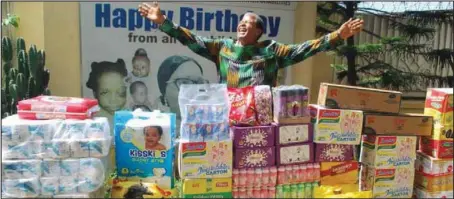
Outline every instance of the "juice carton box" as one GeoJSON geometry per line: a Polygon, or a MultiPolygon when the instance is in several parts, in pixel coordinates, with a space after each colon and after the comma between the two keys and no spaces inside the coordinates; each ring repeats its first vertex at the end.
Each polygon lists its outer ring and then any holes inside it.
{"type": "Polygon", "coordinates": [[[318,100],[317,104],[325,106],[328,108],[339,109],[347,109],[360,110],[372,112],[395,113],[399,113],[402,94],[401,92],[386,90],[375,89],[359,87],[341,85],[325,83],[321,83],[319,91],[318,100]]]}
{"type": "Polygon", "coordinates": [[[453,192],[452,190],[448,191],[444,191],[430,192],[418,186],[415,186],[414,191],[414,198],[420,199],[429,198],[441,198],[443,199],[448,198],[452,198],[454,197],[453,192]]]}
{"type": "Polygon", "coordinates": [[[424,174],[420,172],[416,172],[415,179],[415,184],[421,187],[430,192],[447,191],[452,191],[453,189],[453,174],[451,173],[452,174],[436,175],[438,176],[432,175],[424,174]]]}
{"type": "MultiPolygon", "coordinates": [[[[434,117],[434,122],[436,126],[453,126],[453,88],[431,88],[427,89],[425,105],[424,112],[425,115],[432,116],[434,117]]],[[[434,139],[441,139],[438,137],[434,137],[434,139]]]]}
{"type": "Polygon", "coordinates": [[[362,166],[360,176],[360,187],[362,191],[372,191],[374,198],[412,198],[414,176],[415,176],[414,168],[410,167],[389,168],[385,169],[376,168],[368,166],[362,166]]]}
{"type": "Polygon", "coordinates": [[[415,166],[416,170],[417,171],[423,174],[428,175],[438,176],[440,175],[453,174],[453,159],[438,159],[425,154],[419,151],[417,153],[417,158],[415,162],[415,166]]]}
{"type": "Polygon", "coordinates": [[[416,136],[392,136],[370,135],[364,135],[363,138],[361,156],[361,162],[369,166],[380,168],[410,167],[414,167],[414,161],[416,158],[416,143],[417,139],[416,136]]]}
{"type": "Polygon", "coordinates": [[[453,149],[454,144],[454,140],[437,140],[433,139],[430,137],[424,137],[424,136],[420,138],[419,143],[419,148],[423,153],[427,154],[436,158],[441,158],[446,159],[444,158],[452,159],[454,156],[454,147],[453,149]]]}
{"type": "Polygon", "coordinates": [[[328,109],[323,107],[319,105],[312,105],[311,103],[310,108],[309,107],[312,120],[314,124],[313,128],[314,134],[314,143],[335,144],[358,145],[361,139],[361,134],[363,126],[363,111],[350,110],[328,109]]]}
{"type": "Polygon", "coordinates": [[[431,135],[433,124],[433,117],[425,115],[417,114],[410,114],[388,115],[371,113],[367,113],[364,117],[364,127],[363,134],[371,134],[394,135],[408,135],[429,136],[431,135]]]}
{"type": "Polygon", "coordinates": [[[321,180],[321,185],[331,185],[333,186],[345,184],[354,184],[358,183],[359,162],[355,161],[347,161],[343,162],[321,162],[320,172],[321,180]]]}
{"type": "Polygon", "coordinates": [[[206,179],[187,179],[183,180],[182,193],[182,198],[232,198],[232,178],[208,178],[206,179]]]}
{"type": "Polygon", "coordinates": [[[233,154],[232,149],[232,140],[227,140],[223,141],[197,142],[184,142],[180,143],[179,159],[180,173],[181,178],[185,179],[202,178],[231,178],[232,174],[232,158],[233,154]]]}
{"type": "Polygon", "coordinates": [[[158,112],[143,112],[117,111],[114,118],[115,132],[115,149],[117,173],[120,177],[132,178],[137,177],[155,182],[161,187],[171,190],[174,186],[173,176],[174,146],[176,123],[176,118],[175,114],[162,113],[158,112]]]}

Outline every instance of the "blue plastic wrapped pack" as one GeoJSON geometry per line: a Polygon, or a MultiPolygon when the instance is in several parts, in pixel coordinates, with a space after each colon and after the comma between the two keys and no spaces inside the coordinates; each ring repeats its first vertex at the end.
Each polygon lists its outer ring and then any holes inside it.
{"type": "Polygon", "coordinates": [[[181,132],[181,136],[180,140],[183,142],[220,141],[230,140],[228,120],[229,114],[229,104],[227,88],[226,84],[191,84],[189,85],[181,85],[179,95],[179,103],[182,120],[180,132],[181,132]]]}
{"type": "Polygon", "coordinates": [[[173,173],[174,147],[176,123],[176,115],[172,113],[161,113],[160,111],[148,112],[144,112],[140,110],[132,111],[117,111],[114,117],[115,133],[115,144],[117,173],[119,177],[126,177],[130,179],[140,179],[145,182],[153,182],[164,188],[174,188],[173,173]]]}

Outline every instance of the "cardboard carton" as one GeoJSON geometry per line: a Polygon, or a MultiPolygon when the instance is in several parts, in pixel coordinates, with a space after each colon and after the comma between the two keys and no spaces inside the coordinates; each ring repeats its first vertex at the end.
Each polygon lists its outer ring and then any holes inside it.
{"type": "Polygon", "coordinates": [[[364,135],[362,143],[361,162],[367,165],[372,167],[381,168],[414,167],[416,156],[416,136],[390,136],[368,135],[364,135]]]}
{"type": "Polygon", "coordinates": [[[429,136],[431,135],[433,126],[433,119],[431,116],[427,116],[419,114],[411,114],[389,115],[369,113],[365,113],[364,122],[364,128],[363,133],[366,134],[396,135],[408,135],[429,136]]]}
{"type": "Polygon", "coordinates": [[[446,126],[453,126],[453,88],[428,88],[427,91],[425,104],[424,115],[434,116],[435,125],[446,126]]]}
{"type": "Polygon", "coordinates": [[[325,106],[328,108],[341,109],[350,109],[367,111],[372,112],[395,113],[399,113],[400,109],[401,100],[402,94],[401,92],[386,90],[375,89],[359,87],[340,85],[337,84],[321,83],[318,98],[318,104],[325,106]]]}
{"type": "Polygon", "coordinates": [[[232,178],[209,178],[207,179],[186,179],[183,181],[182,194],[182,198],[232,198],[232,178]]]}

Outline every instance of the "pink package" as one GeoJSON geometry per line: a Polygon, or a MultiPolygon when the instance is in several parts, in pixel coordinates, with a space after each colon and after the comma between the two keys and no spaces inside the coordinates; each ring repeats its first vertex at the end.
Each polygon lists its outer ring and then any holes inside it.
{"type": "Polygon", "coordinates": [[[99,110],[98,106],[98,102],[96,99],[82,98],[69,97],[47,96],[40,96],[33,98],[19,101],[17,106],[18,110],[18,114],[20,118],[25,119],[39,120],[44,119],[86,119],[90,118],[99,110]]]}

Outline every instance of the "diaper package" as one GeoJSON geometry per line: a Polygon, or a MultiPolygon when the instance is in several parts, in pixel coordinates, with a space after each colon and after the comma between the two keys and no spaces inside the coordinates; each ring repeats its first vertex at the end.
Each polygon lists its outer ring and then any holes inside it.
{"type": "Polygon", "coordinates": [[[334,144],[357,145],[360,143],[361,136],[363,125],[363,111],[353,110],[327,109],[319,105],[314,105],[310,104],[310,113],[314,131],[314,143],[334,144]]]}
{"type": "Polygon", "coordinates": [[[16,115],[12,115],[2,120],[2,159],[6,160],[11,159],[27,159],[48,158],[57,159],[72,158],[95,157],[104,157],[108,154],[112,139],[110,135],[110,130],[107,118],[100,117],[91,119],[79,120],[70,119],[62,120],[55,119],[47,120],[33,120],[21,119],[16,115]]]}
{"type": "Polygon", "coordinates": [[[210,142],[180,142],[179,162],[180,164],[180,174],[181,178],[185,179],[202,178],[231,178],[232,174],[232,141],[222,141],[216,142],[212,141],[210,142]]]}
{"type": "Polygon", "coordinates": [[[416,157],[416,136],[390,136],[368,135],[364,135],[363,138],[361,156],[361,162],[369,166],[379,168],[384,168],[405,167],[414,168],[414,164],[416,157]]]}
{"type": "Polygon", "coordinates": [[[360,186],[362,191],[372,191],[374,198],[411,198],[413,191],[413,184],[415,175],[414,168],[410,167],[406,167],[386,168],[384,169],[367,166],[362,166],[360,176],[360,186]]]}
{"type": "Polygon", "coordinates": [[[176,118],[175,114],[163,113],[158,111],[150,112],[144,112],[137,110],[133,112],[127,111],[117,111],[114,118],[115,126],[115,149],[117,169],[118,176],[127,177],[138,177],[153,181],[159,186],[170,190],[174,186],[173,177],[174,143],[175,138],[176,118]]]}
{"type": "Polygon", "coordinates": [[[4,173],[2,181],[3,193],[6,197],[43,197],[47,198],[63,194],[86,194],[97,190],[103,185],[105,178],[105,171],[104,166],[100,159],[92,158],[83,158],[79,159],[51,160],[4,160],[2,163],[2,173],[4,173]]]}
{"type": "Polygon", "coordinates": [[[208,178],[206,179],[187,179],[183,180],[182,191],[182,197],[185,198],[232,198],[232,178],[208,178]]]}
{"type": "Polygon", "coordinates": [[[97,99],[80,98],[68,97],[48,96],[39,96],[29,99],[19,101],[17,106],[18,110],[18,114],[20,118],[27,119],[39,120],[56,119],[86,119],[90,118],[99,110],[98,103],[97,99]]]}

